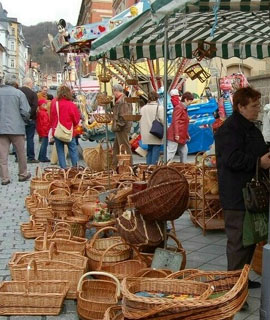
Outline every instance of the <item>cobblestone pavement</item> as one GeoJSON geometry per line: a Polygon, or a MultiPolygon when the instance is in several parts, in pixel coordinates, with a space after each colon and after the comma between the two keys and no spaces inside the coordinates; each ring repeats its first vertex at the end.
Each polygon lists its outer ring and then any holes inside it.
{"type": "MultiPolygon", "coordinates": [[[[0,186],[0,206],[1,210],[0,219],[0,280],[10,280],[10,273],[8,267],[8,262],[13,252],[33,250],[34,244],[34,240],[26,240],[21,236],[20,229],[21,222],[28,221],[29,216],[24,206],[24,200],[29,192],[29,182],[25,182],[21,183],[17,181],[17,164],[14,160],[14,156],[10,156],[9,165],[12,183],[6,186],[0,186]]],[[[204,237],[200,228],[196,228],[190,220],[187,212],[175,222],[178,237],[187,252],[187,268],[200,268],[206,270],[226,270],[226,257],[225,253],[226,245],[226,237],[223,231],[207,232],[204,237]]],[[[62,312],[59,316],[0,316],[0,320],[8,319],[13,320],[34,320],[57,319],[74,320],[79,319],[76,312],[76,302],[72,300],[65,300],[62,312]]],[[[243,320],[241,319],[255,320],[259,320],[260,294],[260,289],[250,290],[251,291],[248,299],[249,309],[247,312],[240,312],[236,315],[235,320],[243,320]]],[[[34,175],[36,164],[29,164],[29,171],[34,175]]],[[[259,278],[253,271],[250,276],[252,280],[259,278]]],[[[141,162],[145,159],[135,157],[135,161],[141,162]]],[[[84,142],[82,146],[89,145],[89,143],[84,142]]]]}

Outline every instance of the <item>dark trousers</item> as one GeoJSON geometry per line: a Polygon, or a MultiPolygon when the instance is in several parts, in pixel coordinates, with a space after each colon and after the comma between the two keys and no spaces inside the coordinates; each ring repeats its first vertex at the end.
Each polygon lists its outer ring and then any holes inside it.
{"type": "Polygon", "coordinates": [[[244,219],[245,211],[224,210],[225,227],[225,231],[227,236],[227,252],[228,270],[235,270],[242,269],[245,264],[250,264],[255,250],[255,244],[247,247],[243,247],[242,241],[243,235],[243,223],[244,219]]]}
{"type": "Polygon", "coordinates": [[[47,153],[48,141],[48,137],[41,137],[41,142],[39,154],[38,159],[40,161],[44,161],[48,160],[47,153]]]}
{"type": "Polygon", "coordinates": [[[34,160],[35,158],[34,142],[34,138],[36,126],[35,120],[30,120],[29,125],[28,123],[25,127],[26,131],[27,154],[27,159],[30,160],[34,160]]]}

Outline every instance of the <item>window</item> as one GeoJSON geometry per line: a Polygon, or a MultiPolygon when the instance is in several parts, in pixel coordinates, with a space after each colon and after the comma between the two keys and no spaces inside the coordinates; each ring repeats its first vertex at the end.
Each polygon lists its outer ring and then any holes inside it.
{"type": "Polygon", "coordinates": [[[15,49],[14,42],[11,42],[11,50],[14,51],[15,49]]]}
{"type": "Polygon", "coordinates": [[[11,63],[10,64],[11,68],[15,68],[15,63],[14,59],[11,59],[11,63]]]}
{"type": "Polygon", "coordinates": [[[15,36],[15,28],[13,27],[12,26],[11,31],[12,35],[15,36]]]}

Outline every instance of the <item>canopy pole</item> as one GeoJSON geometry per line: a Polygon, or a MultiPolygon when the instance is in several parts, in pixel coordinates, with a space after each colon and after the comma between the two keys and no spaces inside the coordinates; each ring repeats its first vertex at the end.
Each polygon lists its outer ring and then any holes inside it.
{"type": "Polygon", "coordinates": [[[167,98],[168,82],[167,84],[168,78],[168,30],[168,19],[169,18],[165,17],[164,24],[164,100],[163,98],[164,106],[164,138],[163,136],[164,142],[164,156],[163,154],[164,163],[167,163],[167,98]]]}
{"type": "MultiPolygon", "coordinates": [[[[260,320],[270,320],[270,267],[269,269],[270,261],[270,221],[269,219],[268,227],[268,243],[263,247],[263,251],[262,272],[262,280],[261,297],[260,318],[260,320]]],[[[269,217],[270,219],[270,203],[269,205],[269,217]]]]}

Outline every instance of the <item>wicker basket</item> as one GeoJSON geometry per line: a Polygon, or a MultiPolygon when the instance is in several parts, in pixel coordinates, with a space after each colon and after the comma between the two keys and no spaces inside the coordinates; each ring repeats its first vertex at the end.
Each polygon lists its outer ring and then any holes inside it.
{"type": "Polygon", "coordinates": [[[122,143],[119,148],[119,154],[117,155],[118,163],[119,166],[123,166],[130,167],[131,165],[132,159],[132,155],[127,153],[126,149],[125,151],[125,147],[122,143]]]}
{"type": "Polygon", "coordinates": [[[172,181],[164,183],[159,184],[148,188],[135,194],[128,196],[128,201],[148,220],[157,220],[159,221],[174,220],[180,217],[186,209],[188,204],[189,196],[189,192],[188,185],[187,181],[176,180],[172,180],[172,181]]]}
{"type": "Polygon", "coordinates": [[[99,105],[105,105],[110,104],[113,99],[113,98],[114,97],[110,96],[100,95],[102,96],[98,96],[97,99],[99,105]]]}
{"type": "Polygon", "coordinates": [[[137,278],[127,277],[122,282],[123,303],[122,308],[124,316],[130,319],[137,319],[154,315],[159,312],[163,312],[164,315],[179,312],[184,309],[188,304],[192,305],[193,303],[195,306],[197,301],[204,301],[212,294],[213,290],[212,286],[209,284],[198,282],[185,280],[144,278],[137,278]],[[136,292],[152,292],[165,293],[171,295],[177,294],[190,295],[193,297],[182,300],[167,298],[152,297],[150,298],[136,295],[136,292]]]}
{"type": "Polygon", "coordinates": [[[146,269],[142,269],[135,274],[134,277],[139,277],[156,278],[165,278],[169,276],[172,272],[170,270],[166,269],[158,269],[144,268],[146,269]]]}
{"type": "Polygon", "coordinates": [[[48,189],[50,182],[46,177],[47,175],[46,173],[43,177],[43,175],[40,167],[37,167],[36,170],[36,177],[32,178],[30,184],[30,195],[32,195],[34,191],[35,191],[41,195],[47,197],[48,195],[48,189]]]}
{"type": "Polygon", "coordinates": [[[105,75],[98,75],[99,81],[103,83],[107,83],[110,82],[111,78],[112,78],[111,75],[107,74],[105,75]]]}
{"type": "Polygon", "coordinates": [[[129,78],[131,79],[126,79],[126,84],[129,85],[138,85],[138,80],[137,79],[133,79],[129,78]]]}
{"type": "Polygon", "coordinates": [[[108,273],[102,272],[89,272],[84,274],[79,281],[77,289],[77,310],[80,317],[85,320],[92,320],[103,319],[105,311],[110,307],[118,305],[118,299],[120,296],[120,283],[118,279],[112,275],[108,273]],[[106,280],[96,279],[90,279],[84,280],[85,277],[90,276],[101,276],[106,278],[106,280]]]}
{"type": "Polygon", "coordinates": [[[125,97],[125,102],[130,103],[135,103],[139,102],[140,98],[138,97],[125,97]]]}
{"type": "Polygon", "coordinates": [[[48,219],[47,226],[47,228],[48,234],[52,234],[58,229],[64,228],[70,230],[72,236],[75,236],[83,238],[85,237],[86,227],[87,220],[82,220],[76,217],[67,217],[65,220],[61,219],[48,219]]]}
{"type": "Polygon", "coordinates": [[[70,196],[70,192],[66,189],[56,188],[49,193],[48,200],[51,207],[56,218],[64,218],[68,216],[72,215],[72,208],[73,202],[70,196]],[[62,191],[61,192],[61,193],[58,192],[62,191]]]}
{"type": "Polygon", "coordinates": [[[128,276],[132,276],[136,273],[141,269],[143,269],[147,267],[147,265],[137,248],[131,245],[126,243],[126,245],[130,246],[136,253],[137,257],[137,259],[128,260],[117,262],[113,264],[108,265],[104,266],[104,260],[108,253],[113,249],[118,246],[118,247],[124,245],[121,243],[115,243],[106,249],[103,253],[100,259],[98,270],[99,270],[111,273],[115,276],[120,280],[128,276]]]}
{"type": "Polygon", "coordinates": [[[35,259],[37,263],[38,269],[37,275],[39,280],[63,280],[69,282],[69,286],[67,296],[68,299],[76,299],[76,290],[78,282],[81,276],[86,272],[87,268],[87,258],[77,254],[64,252],[56,250],[55,244],[52,244],[49,250],[45,251],[36,252],[28,253],[27,252],[17,253],[13,255],[9,265],[10,270],[12,279],[16,281],[23,281],[26,276],[26,272],[27,264],[33,259],[35,259]]]}
{"type": "Polygon", "coordinates": [[[83,156],[84,160],[88,167],[97,172],[99,172],[105,170],[108,166],[108,164],[110,168],[112,160],[112,156],[111,149],[107,150],[106,149],[104,150],[101,143],[96,147],[94,148],[87,148],[83,150],[83,156]],[[107,158],[109,158],[109,162],[107,165],[107,158]]]}
{"type": "Polygon", "coordinates": [[[69,283],[66,281],[48,280],[50,281],[36,280],[30,280],[30,273],[33,267],[36,272],[36,264],[34,260],[31,260],[26,267],[25,272],[25,279],[18,281],[10,281],[2,282],[0,286],[0,297],[1,301],[0,312],[1,315],[57,315],[60,313],[62,305],[68,289],[69,283]]]}
{"type": "Polygon", "coordinates": [[[263,251],[263,247],[265,243],[266,242],[262,242],[258,244],[257,245],[253,256],[252,263],[252,268],[257,274],[262,275],[262,267],[263,251]]]}
{"type": "MultiPolygon", "coordinates": [[[[118,236],[113,236],[106,238],[98,238],[102,233],[110,230],[111,231],[117,232],[117,229],[113,227],[105,227],[97,231],[93,237],[86,245],[86,254],[89,259],[89,268],[92,270],[96,270],[99,265],[100,260],[104,251],[108,248],[114,244],[124,243],[123,242],[122,238],[118,236]]],[[[108,265],[117,262],[129,259],[131,255],[131,250],[129,246],[122,244],[122,246],[117,246],[114,250],[110,250],[104,258],[103,261],[103,265],[108,265]]]]}
{"type": "Polygon", "coordinates": [[[20,225],[20,229],[22,234],[24,238],[31,239],[33,239],[40,236],[44,234],[45,230],[45,228],[43,224],[41,223],[36,223],[31,216],[30,219],[31,220],[27,223],[23,223],[20,225]]]}
{"type": "Polygon", "coordinates": [[[122,311],[122,307],[118,305],[119,306],[113,306],[107,309],[104,315],[104,316],[103,320],[124,320],[124,317],[122,311]]]}
{"type": "Polygon", "coordinates": [[[96,122],[101,123],[110,123],[112,121],[113,117],[113,115],[109,113],[93,113],[93,116],[96,121],[96,122]]]}
{"type": "Polygon", "coordinates": [[[141,117],[141,115],[139,114],[124,114],[123,116],[124,120],[129,121],[140,121],[141,117]]]}
{"type": "Polygon", "coordinates": [[[53,234],[48,236],[47,232],[44,233],[44,235],[35,239],[35,250],[37,251],[41,251],[48,250],[51,243],[54,242],[57,246],[58,250],[67,252],[71,252],[83,255],[85,255],[85,248],[87,240],[87,239],[74,236],[71,235],[71,231],[67,229],[61,228],[63,229],[57,229],[53,234]]]}

